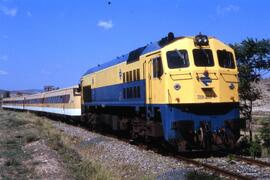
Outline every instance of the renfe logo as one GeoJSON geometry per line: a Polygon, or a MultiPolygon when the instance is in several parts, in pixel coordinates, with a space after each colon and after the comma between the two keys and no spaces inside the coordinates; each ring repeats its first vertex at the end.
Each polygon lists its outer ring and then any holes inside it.
{"type": "Polygon", "coordinates": [[[208,71],[206,71],[202,74],[205,76],[201,77],[200,78],[200,79],[205,86],[208,86],[212,81],[212,80],[209,76],[209,75],[208,71]]]}

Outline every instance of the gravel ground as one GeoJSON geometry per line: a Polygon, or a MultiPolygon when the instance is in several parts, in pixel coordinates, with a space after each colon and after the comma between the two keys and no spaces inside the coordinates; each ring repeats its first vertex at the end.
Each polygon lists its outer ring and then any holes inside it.
{"type": "Polygon", "coordinates": [[[88,151],[88,153],[91,157],[92,160],[100,162],[112,171],[115,172],[122,177],[131,179],[141,177],[157,177],[157,179],[182,179],[188,171],[200,170],[200,168],[197,168],[191,165],[184,164],[184,163],[173,158],[160,155],[150,150],[151,151],[144,150],[134,145],[132,145],[114,138],[109,137],[88,131],[78,127],[76,127],[59,122],[53,122],[54,127],[71,136],[80,138],[81,140],[76,146],[77,149],[82,152],[88,151]]]}
{"type": "MultiPolygon", "coordinates": [[[[100,134],[88,131],[84,129],[59,122],[53,122],[53,126],[70,136],[79,138],[80,140],[75,146],[79,151],[88,152],[88,154],[92,160],[100,162],[113,172],[126,179],[136,179],[139,177],[154,177],[159,180],[166,179],[172,180],[175,179],[183,179],[188,171],[199,171],[208,172],[200,168],[186,164],[172,157],[163,156],[152,151],[139,148],[139,147],[111,137],[104,136],[100,134]]],[[[239,173],[243,175],[248,175],[257,179],[270,179],[270,168],[264,168],[254,165],[250,165],[244,162],[240,162],[232,160],[231,161],[227,158],[202,158],[196,160],[200,161],[239,173]]],[[[269,161],[269,158],[260,158],[259,160],[269,161]]]]}
{"type": "MultiPolygon", "coordinates": [[[[197,160],[211,165],[212,165],[221,167],[225,169],[227,169],[233,172],[240,173],[243,175],[247,175],[252,177],[255,179],[270,179],[270,168],[268,167],[262,167],[255,165],[251,165],[241,161],[231,160],[230,160],[227,158],[209,158],[205,159],[199,159],[197,160]]],[[[257,160],[261,160],[263,159],[259,159],[257,160]]]]}
{"type": "Polygon", "coordinates": [[[32,159],[26,162],[25,163],[26,166],[33,166],[36,174],[37,174],[39,178],[44,179],[64,179],[62,180],[69,178],[68,173],[63,167],[63,163],[55,150],[53,150],[47,146],[44,140],[39,140],[41,141],[36,141],[28,144],[24,146],[23,150],[27,153],[31,154],[32,159]]]}

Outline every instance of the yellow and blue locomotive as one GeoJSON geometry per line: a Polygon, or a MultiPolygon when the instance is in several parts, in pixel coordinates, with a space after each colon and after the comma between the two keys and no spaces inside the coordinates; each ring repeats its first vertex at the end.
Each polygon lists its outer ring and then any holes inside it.
{"type": "Polygon", "coordinates": [[[227,145],[233,146],[240,136],[239,106],[238,89],[238,73],[233,49],[213,37],[210,37],[200,34],[194,37],[174,37],[173,33],[169,33],[167,37],[163,38],[159,41],[139,48],[113,60],[88,70],[81,78],[82,100],[82,117],[87,120],[94,126],[108,126],[114,130],[119,131],[129,131],[133,137],[156,138],[162,138],[168,142],[177,146],[180,150],[193,149],[202,149],[227,145]]]}

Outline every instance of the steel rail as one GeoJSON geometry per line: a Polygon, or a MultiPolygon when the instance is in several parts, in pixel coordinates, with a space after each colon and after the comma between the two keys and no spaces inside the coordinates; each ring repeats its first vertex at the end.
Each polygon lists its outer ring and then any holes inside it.
{"type": "Polygon", "coordinates": [[[197,166],[206,168],[207,169],[213,171],[217,173],[225,176],[228,177],[241,180],[249,180],[254,179],[250,176],[245,176],[238,173],[233,172],[225,170],[226,169],[217,168],[219,167],[214,166],[204,163],[191,159],[185,157],[179,156],[174,156],[178,159],[197,166]]]}
{"type": "Polygon", "coordinates": [[[262,167],[270,167],[270,163],[262,161],[260,161],[258,160],[245,157],[236,155],[233,156],[233,157],[238,160],[240,160],[246,162],[250,164],[255,164],[262,167]]]}

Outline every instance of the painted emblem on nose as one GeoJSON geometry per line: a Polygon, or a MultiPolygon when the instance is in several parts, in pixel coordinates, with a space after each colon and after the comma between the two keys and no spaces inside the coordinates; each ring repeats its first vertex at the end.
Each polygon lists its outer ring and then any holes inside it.
{"type": "Polygon", "coordinates": [[[209,85],[212,81],[212,80],[209,76],[209,74],[206,70],[203,74],[203,77],[200,77],[201,82],[206,86],[210,86],[209,85]]]}

